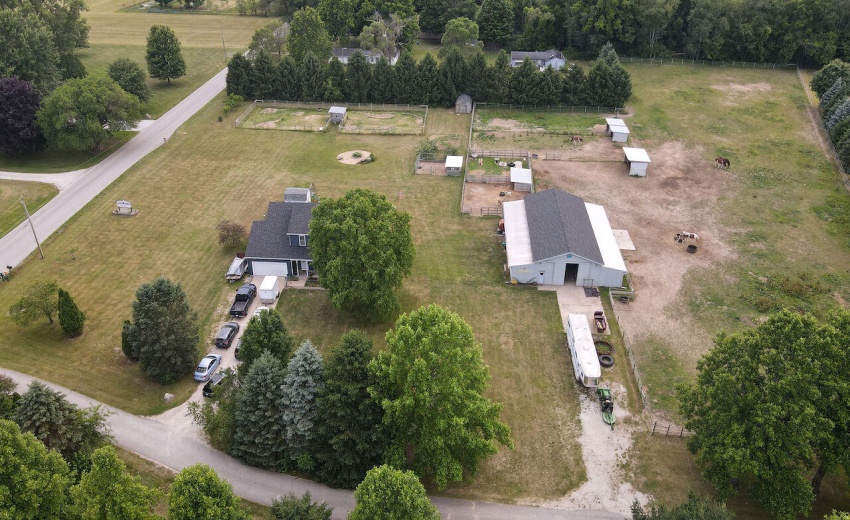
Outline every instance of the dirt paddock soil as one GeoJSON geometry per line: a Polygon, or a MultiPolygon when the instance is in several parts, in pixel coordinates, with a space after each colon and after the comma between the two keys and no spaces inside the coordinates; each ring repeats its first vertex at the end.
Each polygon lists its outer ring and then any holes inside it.
{"type": "Polygon", "coordinates": [[[443,161],[438,162],[428,161],[420,161],[419,166],[415,173],[419,175],[447,176],[445,168],[445,162],[443,161]]]}
{"type": "Polygon", "coordinates": [[[499,183],[472,183],[466,182],[465,187],[463,201],[463,205],[471,209],[471,216],[480,216],[479,208],[486,207],[498,207],[500,202],[504,202],[516,200],[522,200],[528,193],[513,190],[511,182],[499,183]],[[500,192],[510,192],[510,195],[500,196],[500,192]]]}
{"type": "Polygon", "coordinates": [[[725,242],[725,233],[719,223],[717,203],[729,187],[730,173],[714,168],[712,162],[701,158],[699,150],[687,149],[681,142],[668,142],[647,149],[652,160],[645,178],[629,177],[624,162],[554,161],[534,161],[534,173],[538,191],[549,188],[559,188],[604,206],[613,229],[627,229],[637,249],[622,252],[637,291],[637,299],[625,309],[618,309],[625,329],[634,342],[651,335],[678,338],[674,345],[686,366],[694,366],[698,358],[711,347],[709,334],[681,334],[693,326],[669,311],[679,296],[685,274],[691,269],[712,266],[731,260],[734,254],[725,242]],[[697,254],[688,254],[685,249],[687,245],[674,242],[673,235],[682,231],[697,233],[700,237],[697,254]]]}

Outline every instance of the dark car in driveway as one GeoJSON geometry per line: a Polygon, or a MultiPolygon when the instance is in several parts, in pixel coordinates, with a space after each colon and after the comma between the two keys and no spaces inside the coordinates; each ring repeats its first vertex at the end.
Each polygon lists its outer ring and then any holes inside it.
{"type": "Polygon", "coordinates": [[[239,324],[235,322],[229,322],[222,326],[217,335],[215,341],[216,346],[220,348],[229,348],[233,342],[236,335],[239,332],[240,328],[239,324]]]}
{"type": "Polygon", "coordinates": [[[225,378],[226,374],[222,372],[218,372],[211,377],[209,381],[205,384],[202,390],[203,396],[208,398],[213,396],[214,390],[225,378]]]}

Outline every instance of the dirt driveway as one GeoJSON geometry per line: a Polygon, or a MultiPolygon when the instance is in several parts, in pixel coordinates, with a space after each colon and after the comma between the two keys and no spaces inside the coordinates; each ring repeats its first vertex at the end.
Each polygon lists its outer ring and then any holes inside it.
{"type": "MultiPolygon", "coordinates": [[[[671,309],[679,297],[686,273],[692,269],[714,265],[731,260],[734,254],[725,241],[727,231],[722,228],[717,210],[717,202],[731,186],[729,173],[717,169],[696,150],[687,148],[680,142],[667,142],[656,146],[645,145],[652,161],[645,179],[629,177],[624,162],[558,161],[535,160],[534,169],[539,191],[548,188],[559,188],[582,197],[590,202],[604,205],[613,228],[627,229],[636,247],[636,251],[622,251],[627,268],[632,275],[638,294],[637,300],[621,313],[624,328],[634,341],[651,334],[663,337],[677,336],[675,349],[686,367],[693,367],[701,355],[710,348],[711,340],[708,334],[680,334],[694,325],[671,309]],[[697,254],[687,254],[685,244],[674,243],[673,236],[681,231],[696,232],[700,237],[697,254]]],[[[590,151],[587,143],[581,153],[582,158],[590,151]]],[[[600,140],[598,146],[605,146],[605,140],[600,140]]],[[[609,142],[607,146],[617,148],[609,142]]]]}

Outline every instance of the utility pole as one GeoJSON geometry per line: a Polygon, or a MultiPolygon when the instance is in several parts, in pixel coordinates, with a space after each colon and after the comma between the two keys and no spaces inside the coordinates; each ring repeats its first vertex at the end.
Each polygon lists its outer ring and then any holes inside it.
{"type": "Polygon", "coordinates": [[[40,253],[41,258],[44,259],[45,257],[39,241],[33,224],[30,217],[25,201],[22,196],[19,201],[23,206],[25,211],[26,217],[30,225],[34,237],[40,253]]]}
{"type": "Polygon", "coordinates": [[[226,50],[225,41],[223,33],[223,28],[221,31],[222,43],[224,55],[224,62],[227,63],[227,55],[226,50]]]}

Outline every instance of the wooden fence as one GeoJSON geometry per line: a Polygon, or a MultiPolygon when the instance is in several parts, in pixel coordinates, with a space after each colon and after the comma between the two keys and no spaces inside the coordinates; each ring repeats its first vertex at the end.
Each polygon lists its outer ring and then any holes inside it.
{"type": "Polygon", "coordinates": [[[547,105],[530,105],[508,104],[481,102],[475,102],[473,109],[473,120],[475,108],[485,109],[502,109],[535,112],[539,112],[543,111],[548,112],[573,113],[597,113],[601,114],[606,113],[614,114],[626,112],[624,108],[620,107],[585,106],[547,105]]]}
{"type": "Polygon", "coordinates": [[[473,149],[469,149],[468,156],[473,158],[484,157],[511,158],[525,158],[527,163],[529,162],[530,152],[526,150],[495,150],[473,149]]]}
{"type": "Polygon", "coordinates": [[[510,183],[510,177],[505,175],[475,175],[467,174],[465,178],[465,182],[474,183],[496,184],[501,183],[510,183]]]}
{"type": "Polygon", "coordinates": [[[485,216],[493,216],[491,215],[502,216],[503,214],[502,207],[501,206],[497,207],[480,207],[479,209],[480,215],[485,216]]]}
{"type": "Polygon", "coordinates": [[[621,63],[642,63],[664,65],[701,65],[725,68],[746,68],[769,69],[792,69],[797,66],[794,64],[760,63],[753,62],[731,61],[721,61],[690,59],[676,58],[649,58],[627,57],[620,57],[621,63]]]}

